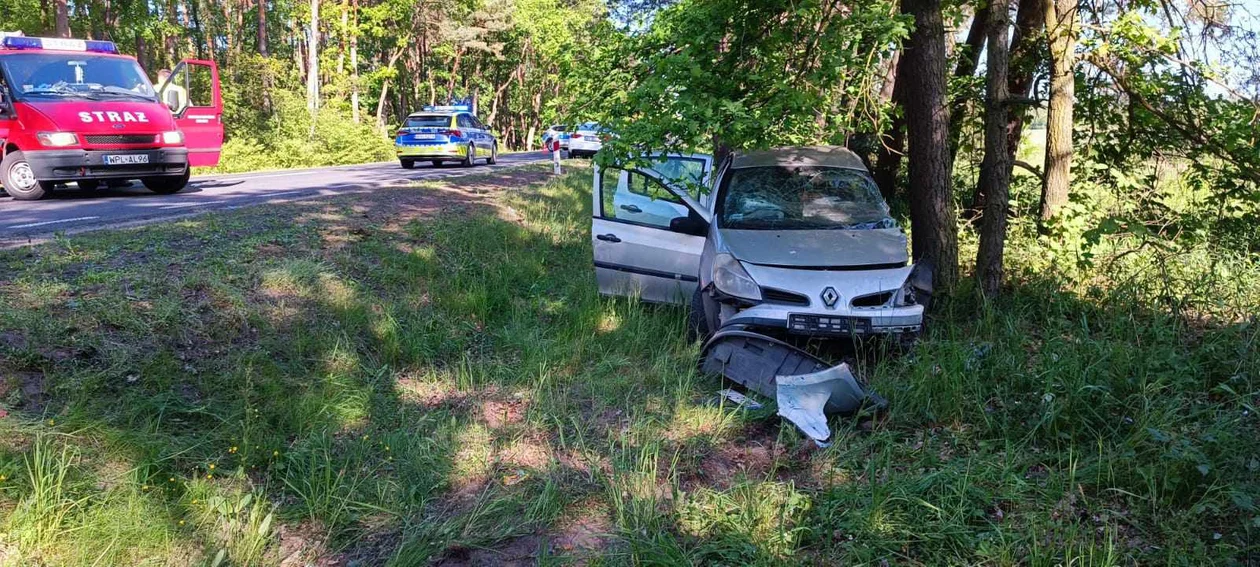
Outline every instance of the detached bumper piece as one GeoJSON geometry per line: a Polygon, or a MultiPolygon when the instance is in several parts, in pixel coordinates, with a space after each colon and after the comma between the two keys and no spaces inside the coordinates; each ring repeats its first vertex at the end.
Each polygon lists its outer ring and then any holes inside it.
{"type": "Polygon", "coordinates": [[[832,436],[827,423],[827,416],[833,414],[853,414],[864,408],[883,409],[888,404],[885,400],[858,381],[846,364],[832,366],[804,351],[782,341],[737,326],[718,331],[703,347],[701,368],[703,372],[723,376],[777,402],[779,415],[790,421],[819,445],[828,445],[832,436]]]}

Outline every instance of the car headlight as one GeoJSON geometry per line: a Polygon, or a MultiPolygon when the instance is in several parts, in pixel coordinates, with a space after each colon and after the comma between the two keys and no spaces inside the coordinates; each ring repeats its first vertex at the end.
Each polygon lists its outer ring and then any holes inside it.
{"type": "Polygon", "coordinates": [[[916,292],[909,279],[908,279],[901,288],[895,295],[893,305],[896,307],[903,307],[917,305],[918,303],[916,292]]]}
{"type": "Polygon", "coordinates": [[[77,145],[79,142],[76,134],[69,132],[39,132],[36,137],[42,145],[52,147],[64,147],[77,145]]]}
{"type": "Polygon", "coordinates": [[[182,131],[169,131],[162,134],[162,142],[165,144],[175,145],[184,143],[184,136],[182,131]]]}
{"type": "Polygon", "coordinates": [[[756,301],[762,301],[761,288],[747,272],[736,258],[729,254],[718,254],[715,258],[713,265],[712,281],[718,290],[725,294],[735,297],[756,301]]]}

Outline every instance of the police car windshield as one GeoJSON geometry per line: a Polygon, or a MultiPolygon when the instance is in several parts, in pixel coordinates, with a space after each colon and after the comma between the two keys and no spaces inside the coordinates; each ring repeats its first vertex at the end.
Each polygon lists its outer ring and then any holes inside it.
{"type": "Polygon", "coordinates": [[[0,68],[18,100],[66,98],[98,100],[120,98],[157,102],[154,89],[136,61],[126,58],[102,56],[88,53],[19,53],[0,56],[0,68]]]}
{"type": "Polygon", "coordinates": [[[450,128],[452,119],[450,115],[419,115],[417,116],[410,116],[406,119],[405,126],[409,128],[427,127],[450,128]]]}

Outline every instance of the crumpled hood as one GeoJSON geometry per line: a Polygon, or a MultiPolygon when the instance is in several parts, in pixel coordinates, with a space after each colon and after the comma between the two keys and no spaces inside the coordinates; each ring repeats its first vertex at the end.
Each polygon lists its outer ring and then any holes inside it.
{"type": "Polygon", "coordinates": [[[809,267],[814,268],[904,265],[908,262],[907,238],[899,228],[857,230],[748,230],[720,229],[720,236],[723,246],[740,261],[769,266],[809,267]]]}

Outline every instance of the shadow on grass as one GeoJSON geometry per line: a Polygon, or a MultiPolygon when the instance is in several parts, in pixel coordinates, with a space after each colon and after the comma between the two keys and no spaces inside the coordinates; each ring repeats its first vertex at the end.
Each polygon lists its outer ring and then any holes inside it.
{"type": "Polygon", "coordinates": [[[893,409],[875,424],[837,422],[837,444],[819,451],[767,416],[708,404],[717,382],[694,375],[695,346],[683,344],[682,311],[598,297],[590,268],[588,176],[580,173],[542,189],[515,190],[547,179],[539,168],[461,179],[456,190],[429,187],[239,211],[128,232],[102,233],[0,255],[0,371],[15,377],[0,399],[13,413],[0,421],[0,510],[14,512],[7,531],[21,557],[58,564],[137,563],[144,557],[209,563],[221,548],[233,564],[336,561],[370,564],[533,564],[593,555],[639,563],[908,562],[1066,562],[1103,553],[1133,561],[1217,560],[1249,554],[1246,502],[1256,447],[1254,424],[1239,415],[1251,403],[1254,329],[1243,325],[1191,331],[1175,320],[1133,304],[1102,304],[1058,292],[1053,278],[1026,282],[997,307],[956,300],[937,322],[931,339],[911,356],[861,361],[893,409]],[[41,498],[64,519],[39,525],[28,512],[42,483],[21,478],[39,445],[74,449],[64,490],[41,498]]]}

